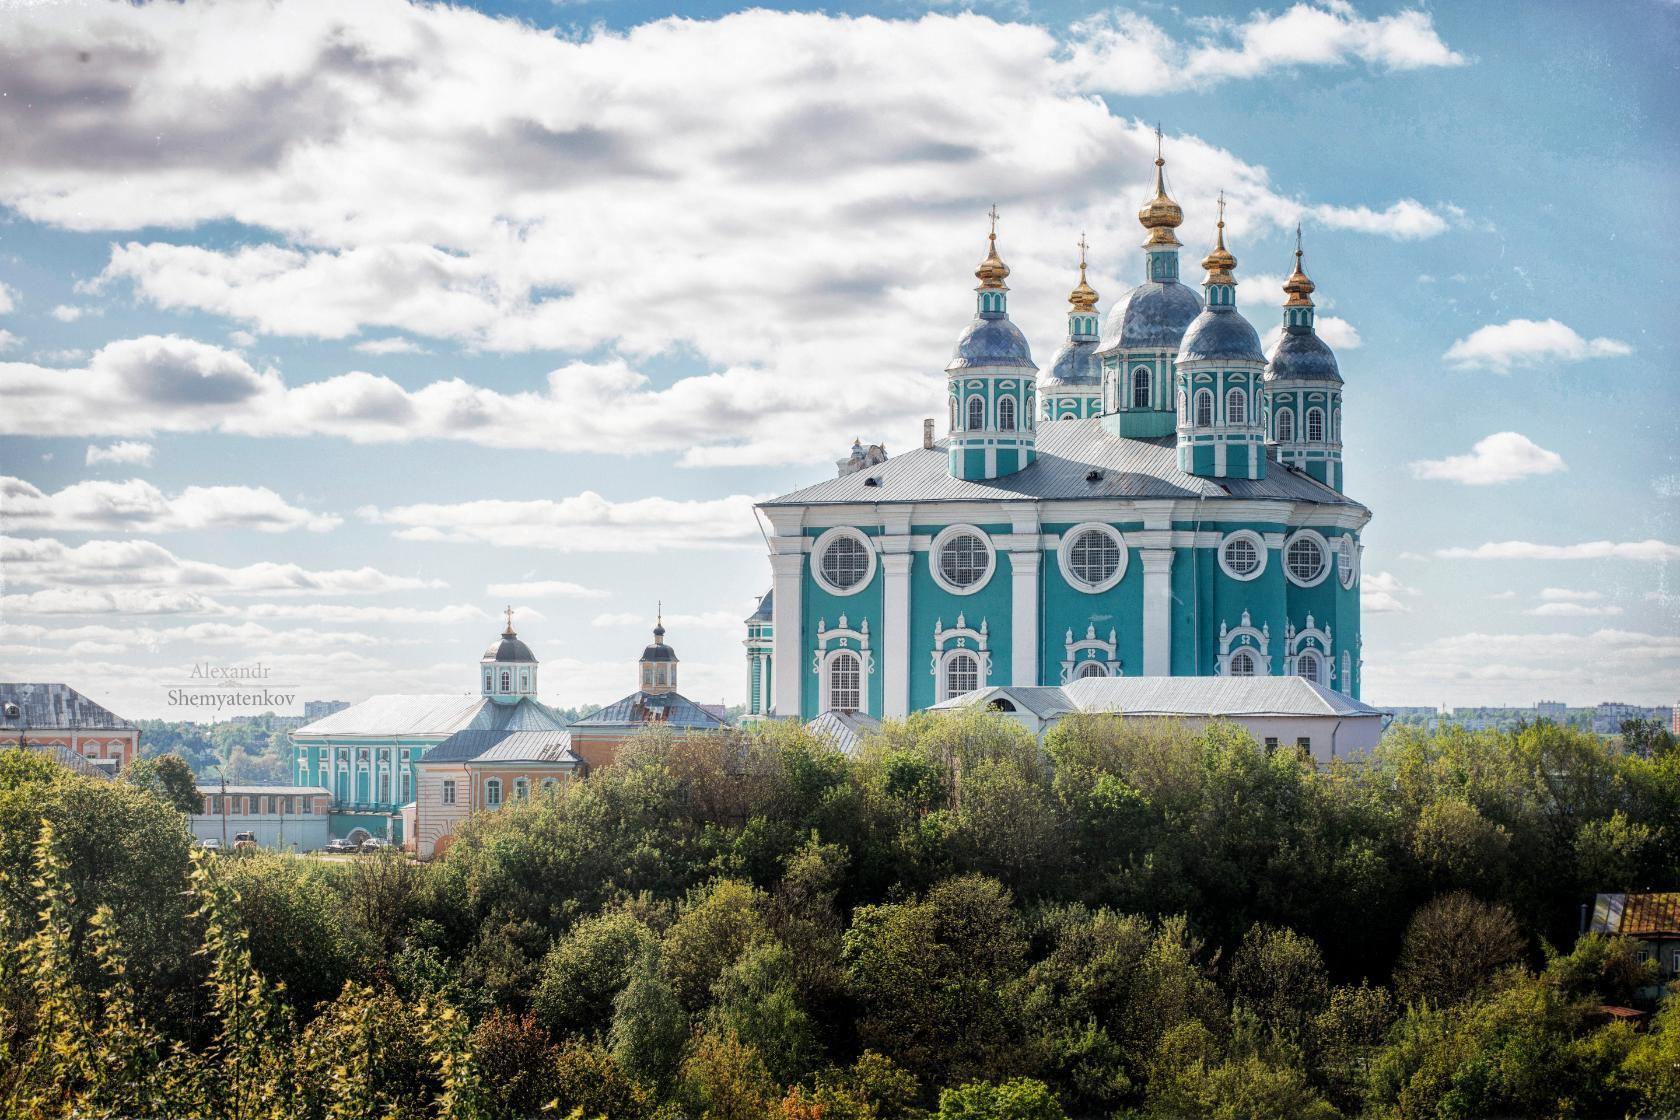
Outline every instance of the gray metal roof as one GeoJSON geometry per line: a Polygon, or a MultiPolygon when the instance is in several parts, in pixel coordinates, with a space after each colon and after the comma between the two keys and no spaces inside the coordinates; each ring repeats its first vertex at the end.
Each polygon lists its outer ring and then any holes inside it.
{"type": "Polygon", "coordinates": [[[20,707],[20,717],[15,720],[7,718],[0,705],[0,729],[9,730],[27,729],[84,730],[133,730],[133,724],[62,683],[0,683],[0,704],[15,703],[20,707]]]}
{"type": "Polygon", "coordinates": [[[1110,310],[1097,352],[1102,353],[1117,349],[1176,349],[1189,325],[1203,311],[1203,299],[1194,289],[1175,281],[1162,283],[1151,281],[1133,288],[1124,294],[1110,310]]]}
{"type": "Polygon", "coordinates": [[[196,780],[197,789],[201,794],[258,795],[290,795],[331,796],[331,790],[322,786],[302,786],[277,783],[253,784],[228,784],[224,786],[212,778],[204,777],[196,780]]]}
{"type": "Polygon", "coordinates": [[[1232,306],[1205,309],[1186,330],[1177,355],[1178,360],[1238,360],[1262,363],[1266,361],[1256,329],[1232,306]]]}
{"type": "Polygon", "coordinates": [[[881,728],[881,720],[861,712],[846,712],[830,709],[804,724],[807,730],[836,749],[848,755],[854,754],[863,737],[881,728]]]}
{"type": "Polygon", "coordinates": [[[744,621],[751,622],[767,622],[773,620],[773,588],[764,593],[759,599],[756,610],[744,621]]]}
{"type": "Polygon", "coordinates": [[[484,653],[483,659],[508,663],[535,663],[537,659],[527,644],[517,638],[516,634],[511,629],[503,634],[499,641],[491,644],[484,653]]]}
{"type": "Polygon", "coordinates": [[[989,366],[1017,366],[1036,370],[1027,340],[1022,332],[1006,317],[975,317],[960,337],[946,370],[951,371],[989,366]]]}
{"type": "Polygon", "coordinates": [[[654,723],[692,730],[718,729],[726,726],[726,722],[713,712],[676,692],[654,694],[639,690],[573,723],[572,727],[588,729],[619,726],[639,726],[654,723]]]}
{"type": "Polygon", "coordinates": [[[49,756],[57,762],[83,776],[111,780],[116,776],[116,770],[100,766],[73,750],[56,744],[46,744],[30,740],[26,734],[24,738],[28,750],[49,756]]]}
{"type": "Polygon", "coordinates": [[[1310,329],[1286,329],[1273,349],[1265,373],[1265,381],[1270,382],[1289,380],[1312,380],[1342,382],[1337,361],[1330,347],[1310,329]]]}
{"type": "Polygon", "coordinates": [[[1040,375],[1039,384],[1041,392],[1064,386],[1092,389],[1099,387],[1101,382],[1101,366],[1096,356],[1097,342],[1092,339],[1068,339],[1055,354],[1047,371],[1040,375]]]}
{"type": "Polygon", "coordinates": [[[988,482],[952,478],[944,440],[930,449],[914,448],[868,471],[828,480],[761,503],[765,506],[946,501],[1036,501],[1155,498],[1235,498],[1299,501],[1364,509],[1358,502],[1272,459],[1262,480],[1200,478],[1181,471],[1176,462],[1175,437],[1143,439],[1115,436],[1104,429],[1100,418],[1042,422],[1038,430],[1036,462],[1020,471],[988,482]],[[1087,480],[1092,469],[1101,473],[1097,480],[1087,480]],[[864,486],[869,477],[879,480],[876,486],[864,486]]]}
{"type": "Polygon", "coordinates": [[[948,709],[990,703],[1004,694],[1042,718],[1072,712],[1209,718],[1330,716],[1344,718],[1378,718],[1387,713],[1298,676],[1232,677],[1154,677],[1083,677],[1060,687],[1032,687],[988,686],[942,702],[934,707],[948,709]]]}
{"type": "Polygon", "coordinates": [[[579,759],[571,750],[570,734],[565,731],[475,730],[457,732],[427,751],[419,761],[423,763],[449,763],[453,762],[579,764],[579,759]]]}
{"type": "Polygon", "coordinates": [[[521,697],[517,703],[502,704],[481,695],[468,694],[426,695],[391,694],[372,697],[291,732],[294,738],[327,738],[340,736],[397,737],[444,737],[465,729],[563,730],[565,725],[559,716],[531,697],[521,697]]]}

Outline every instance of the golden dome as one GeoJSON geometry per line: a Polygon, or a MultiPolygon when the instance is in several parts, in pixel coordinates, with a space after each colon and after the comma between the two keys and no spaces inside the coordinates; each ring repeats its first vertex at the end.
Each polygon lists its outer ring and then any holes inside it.
{"type": "Polygon", "coordinates": [[[1222,191],[1218,201],[1219,217],[1217,224],[1217,233],[1216,246],[1202,262],[1202,267],[1208,272],[1204,279],[1204,284],[1237,284],[1231,273],[1237,264],[1236,258],[1226,249],[1223,240],[1223,231],[1225,224],[1223,220],[1224,204],[1222,191]]]}
{"type": "Polygon", "coordinates": [[[1074,312],[1094,312],[1099,298],[1098,293],[1090,287],[1086,279],[1086,265],[1085,254],[1087,246],[1083,233],[1079,243],[1080,251],[1080,260],[1079,264],[1080,274],[1079,282],[1070,294],[1069,300],[1074,312]]]}
{"type": "Polygon", "coordinates": [[[1155,196],[1137,213],[1140,224],[1151,233],[1144,246],[1176,246],[1180,244],[1172,231],[1183,222],[1183,212],[1179,205],[1167,195],[1164,184],[1164,159],[1161,154],[1161,132],[1158,126],[1156,130],[1157,147],[1155,196]]]}
{"type": "Polygon", "coordinates": [[[980,288],[995,289],[1008,289],[1004,281],[1010,270],[998,254],[996,244],[996,224],[998,215],[995,205],[990,209],[991,229],[988,235],[988,254],[974,273],[980,281],[980,288]]]}
{"type": "Polygon", "coordinates": [[[1297,248],[1295,252],[1295,266],[1293,272],[1283,285],[1283,289],[1288,296],[1285,307],[1312,307],[1311,293],[1315,290],[1315,285],[1305,274],[1302,268],[1301,232],[1298,224],[1297,229],[1297,248]]]}

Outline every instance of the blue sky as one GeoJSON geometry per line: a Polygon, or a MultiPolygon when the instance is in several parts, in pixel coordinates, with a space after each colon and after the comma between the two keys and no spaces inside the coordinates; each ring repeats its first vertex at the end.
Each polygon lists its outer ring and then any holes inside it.
{"type": "Polygon", "coordinates": [[[1104,311],[1143,271],[1135,209],[1144,201],[1159,120],[1192,275],[1224,189],[1243,311],[1265,332],[1276,325],[1298,220],[1321,316],[1346,378],[1347,489],[1376,513],[1365,537],[1365,698],[1380,703],[1672,702],[1680,693],[1680,489],[1669,252],[1680,236],[1672,60],[1680,6],[1649,0],[1608,8],[1573,4],[873,5],[782,11],[695,5],[513,3],[472,8],[289,1],[272,4],[11,6],[0,18],[0,444],[4,534],[0,675],[66,681],[131,716],[171,715],[165,696],[199,664],[263,663],[302,699],[465,689],[507,602],[544,664],[543,697],[567,705],[624,695],[659,599],[693,698],[736,702],[745,693],[741,621],[769,580],[751,500],[825,478],[856,436],[905,449],[940,407],[945,356],[968,317],[988,205],[997,202],[1016,319],[1044,361],[1059,343],[1082,230],[1104,311]]]}

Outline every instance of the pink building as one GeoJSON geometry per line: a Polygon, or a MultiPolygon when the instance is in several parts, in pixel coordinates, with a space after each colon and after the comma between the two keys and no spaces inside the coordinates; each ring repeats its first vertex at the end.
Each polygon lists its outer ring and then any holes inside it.
{"type": "Polygon", "coordinates": [[[39,749],[59,748],[82,758],[108,775],[113,775],[138,757],[139,728],[62,683],[0,683],[0,747],[24,742],[39,749]]]}

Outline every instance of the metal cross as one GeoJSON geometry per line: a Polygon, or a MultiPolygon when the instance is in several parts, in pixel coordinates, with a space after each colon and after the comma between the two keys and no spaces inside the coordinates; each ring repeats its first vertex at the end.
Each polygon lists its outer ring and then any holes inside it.
{"type": "Polygon", "coordinates": [[[1220,226],[1222,226],[1225,207],[1225,199],[1223,190],[1221,190],[1218,196],[1217,204],[1218,206],[1218,221],[1220,226]]]}
{"type": "Polygon", "coordinates": [[[1000,216],[994,202],[988,213],[991,223],[990,236],[995,239],[996,226],[999,216],[1000,216]]]}
{"type": "Polygon", "coordinates": [[[1296,228],[1297,242],[1296,256],[1300,256],[1302,252],[1302,230],[1299,221],[1296,228]]]}
{"type": "Polygon", "coordinates": [[[1088,246],[1085,233],[1082,231],[1078,246],[1080,250],[1080,266],[1082,273],[1086,266],[1086,253],[1088,246]]]}
{"type": "Polygon", "coordinates": [[[1162,130],[1158,121],[1155,131],[1155,135],[1157,140],[1157,159],[1162,159],[1162,130]]]}
{"type": "Polygon", "coordinates": [[[510,632],[512,629],[512,619],[513,609],[510,604],[505,611],[507,622],[507,628],[510,632]]]}

